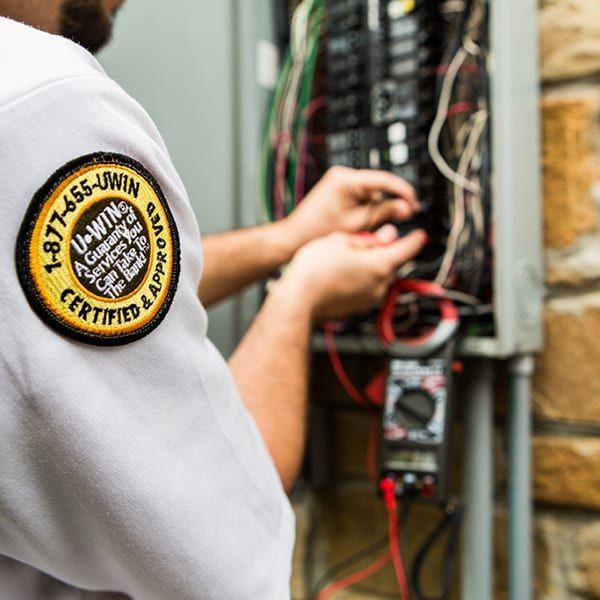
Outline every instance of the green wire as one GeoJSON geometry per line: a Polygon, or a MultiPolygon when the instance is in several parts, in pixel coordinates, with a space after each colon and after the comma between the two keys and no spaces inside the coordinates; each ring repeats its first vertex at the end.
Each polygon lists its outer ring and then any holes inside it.
{"type": "Polygon", "coordinates": [[[261,195],[262,213],[261,217],[263,222],[272,222],[274,218],[270,188],[269,176],[271,163],[271,139],[274,132],[273,127],[274,123],[275,109],[279,104],[286,80],[288,77],[292,62],[289,48],[285,55],[282,69],[270,102],[266,120],[261,153],[262,158],[261,163],[261,195]]]}
{"type": "Polygon", "coordinates": [[[313,87],[318,55],[320,34],[325,10],[320,7],[316,9],[309,28],[309,50],[306,63],[304,67],[302,83],[300,90],[298,106],[294,123],[293,134],[294,144],[290,153],[290,167],[288,177],[288,186],[291,190],[287,209],[288,213],[292,211],[300,200],[296,196],[296,184],[298,161],[301,157],[299,156],[301,139],[306,127],[307,119],[306,111],[310,103],[313,87]]]}
{"type": "MultiPolygon", "coordinates": [[[[282,199],[284,214],[289,214],[295,206],[298,200],[295,193],[297,166],[298,148],[303,131],[306,125],[306,109],[310,102],[317,62],[320,34],[323,23],[325,11],[323,0],[312,0],[308,14],[309,24],[309,50],[306,63],[304,67],[296,112],[293,125],[292,142],[288,158],[285,198],[282,199]]],[[[261,153],[261,221],[266,222],[272,222],[275,218],[273,207],[273,171],[275,167],[273,153],[272,140],[275,133],[275,121],[277,112],[293,63],[292,50],[290,46],[286,53],[280,74],[268,109],[263,138],[261,153]]]]}

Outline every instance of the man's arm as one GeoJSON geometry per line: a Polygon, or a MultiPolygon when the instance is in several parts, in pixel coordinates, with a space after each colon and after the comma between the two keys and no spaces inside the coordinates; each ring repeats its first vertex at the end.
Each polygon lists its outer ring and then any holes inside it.
{"type": "Polygon", "coordinates": [[[358,170],[337,167],[330,169],[327,173],[289,217],[276,223],[204,237],[203,245],[205,264],[204,272],[199,288],[199,294],[203,304],[207,307],[241,290],[248,285],[264,278],[284,264],[288,263],[300,247],[312,240],[335,231],[354,232],[371,229],[386,221],[405,219],[418,208],[414,190],[408,183],[387,172],[368,170],[358,170]],[[382,202],[382,193],[396,197],[396,199],[382,202]]]}
{"type": "Polygon", "coordinates": [[[298,474],[303,453],[306,430],[307,387],[309,338],[312,324],[316,321],[343,316],[370,308],[384,295],[398,267],[418,253],[425,242],[425,233],[417,231],[395,242],[385,243],[396,235],[387,228],[377,235],[369,238],[346,234],[332,234],[309,244],[298,253],[284,277],[274,286],[256,320],[229,362],[230,367],[244,403],[256,422],[286,489],[290,490],[298,474]]]}
{"type": "Polygon", "coordinates": [[[281,221],[276,223],[207,236],[203,238],[203,251],[205,259],[204,270],[199,289],[199,295],[204,306],[208,307],[253,283],[267,277],[282,265],[290,261],[300,244],[298,237],[287,221],[281,221]]]}

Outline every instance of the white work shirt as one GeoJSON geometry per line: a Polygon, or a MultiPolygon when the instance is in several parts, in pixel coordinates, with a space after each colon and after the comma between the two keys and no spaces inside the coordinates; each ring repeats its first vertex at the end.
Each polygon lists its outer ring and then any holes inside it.
{"type": "Polygon", "coordinates": [[[189,201],[157,129],[142,108],[108,77],[89,52],[68,41],[0,17],[0,273],[0,600],[132,598],[139,600],[280,600],[288,598],[294,517],[264,442],[240,399],[225,362],[207,338],[207,316],[196,295],[203,266],[199,233],[189,201]],[[123,346],[102,347],[69,339],[44,322],[31,307],[18,279],[15,264],[15,241],[28,207],[36,192],[57,169],[78,157],[98,152],[120,153],[140,163],[155,177],[170,207],[180,239],[181,271],[173,302],[163,321],[147,336],[123,346]]]}

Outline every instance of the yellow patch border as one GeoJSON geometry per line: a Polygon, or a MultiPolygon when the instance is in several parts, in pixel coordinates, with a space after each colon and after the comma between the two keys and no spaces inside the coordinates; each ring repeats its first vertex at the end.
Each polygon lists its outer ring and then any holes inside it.
{"type": "MultiPolygon", "coordinates": [[[[178,283],[180,264],[179,238],[173,217],[158,183],[140,163],[126,156],[114,153],[96,153],[75,159],[54,173],[33,198],[18,236],[16,251],[17,270],[22,287],[32,307],[44,321],[65,335],[83,342],[98,345],[119,345],[132,342],[148,334],[162,321],[171,305],[178,283]],[[88,283],[73,271],[71,251],[73,247],[81,247],[93,235],[79,233],[77,246],[71,240],[81,218],[100,201],[105,203],[103,222],[116,224],[129,216],[132,230],[122,225],[119,232],[128,231],[128,259],[130,263],[137,255],[137,262],[132,268],[132,278],[142,276],[133,289],[126,288],[130,281],[113,269],[102,292],[94,293],[88,283]]],[[[87,277],[92,278],[90,267],[81,262],[87,277]]]]}

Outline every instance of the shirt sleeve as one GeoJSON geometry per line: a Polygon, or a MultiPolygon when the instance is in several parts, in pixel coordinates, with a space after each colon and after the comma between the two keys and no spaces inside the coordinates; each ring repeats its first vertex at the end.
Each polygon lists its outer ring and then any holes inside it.
{"type": "Polygon", "coordinates": [[[2,269],[0,332],[0,454],[0,552],[81,589],[118,592],[137,599],[280,600],[288,597],[294,517],[263,441],[239,398],[226,364],[206,336],[207,316],[196,295],[202,269],[200,239],[194,213],[160,136],[146,113],[111,80],[97,74],[53,82],[0,109],[0,194],[4,212],[0,225],[0,262],[2,269]],[[180,242],[180,281],[165,319],[151,333],[127,345],[109,347],[85,343],[66,337],[42,320],[31,307],[19,283],[14,260],[16,238],[32,198],[50,175],[77,157],[99,152],[120,153],[143,165],[158,184],[169,205],[180,242]]]}

